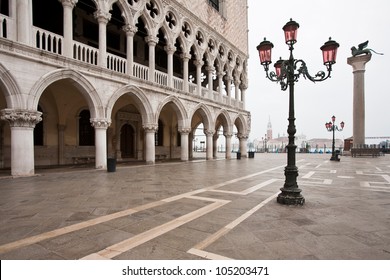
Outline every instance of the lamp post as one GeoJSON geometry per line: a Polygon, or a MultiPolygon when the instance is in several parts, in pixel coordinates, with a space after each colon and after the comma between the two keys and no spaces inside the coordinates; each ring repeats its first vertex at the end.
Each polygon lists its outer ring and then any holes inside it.
{"type": "Polygon", "coordinates": [[[336,154],[335,151],[335,131],[342,131],[344,127],[344,123],[343,120],[340,124],[341,129],[340,130],[336,124],[335,126],[335,122],[336,118],[333,114],[332,118],[332,122],[328,122],[324,124],[326,128],[329,132],[333,132],[332,145],[332,155],[330,159],[331,160],[336,161],[340,161],[340,160],[336,154]]]}
{"type": "Polygon", "coordinates": [[[295,59],[293,55],[294,45],[297,41],[297,31],[300,25],[291,19],[283,28],[285,37],[285,42],[289,47],[290,55],[289,59],[285,60],[279,59],[274,65],[276,71],[269,71],[269,66],[271,63],[271,51],[274,45],[265,39],[257,47],[259,54],[261,66],[263,64],[267,79],[281,84],[281,90],[285,91],[289,87],[289,124],[287,129],[289,141],[287,148],[287,165],[285,168],[285,185],[281,188],[281,192],[277,198],[277,202],[282,204],[293,205],[303,205],[305,201],[297,184],[298,169],[296,166],[296,146],[294,141],[296,130],[295,123],[294,100],[294,85],[298,80],[301,75],[311,81],[316,82],[323,81],[330,77],[332,66],[336,61],[337,48],[339,47],[339,44],[330,38],[321,48],[323,56],[323,62],[327,69],[327,75],[324,71],[320,71],[314,76],[310,75],[304,61],[300,59],[295,59]]]}

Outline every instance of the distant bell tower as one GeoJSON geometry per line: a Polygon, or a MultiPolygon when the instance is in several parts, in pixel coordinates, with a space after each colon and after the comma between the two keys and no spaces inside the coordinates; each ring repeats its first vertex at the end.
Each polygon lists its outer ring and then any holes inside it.
{"type": "Polygon", "coordinates": [[[269,120],[267,126],[267,136],[268,140],[269,140],[273,139],[272,134],[272,126],[271,121],[269,116],[269,120]]]}

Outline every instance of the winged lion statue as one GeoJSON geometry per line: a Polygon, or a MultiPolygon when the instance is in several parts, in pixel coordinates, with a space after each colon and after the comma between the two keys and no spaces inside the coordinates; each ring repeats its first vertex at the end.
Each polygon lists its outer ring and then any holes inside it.
{"type": "Polygon", "coordinates": [[[351,48],[352,56],[356,56],[368,54],[371,54],[372,52],[379,55],[384,55],[383,53],[379,53],[373,50],[374,49],[367,48],[369,40],[368,42],[368,40],[364,42],[359,44],[357,48],[354,46],[351,48]]]}

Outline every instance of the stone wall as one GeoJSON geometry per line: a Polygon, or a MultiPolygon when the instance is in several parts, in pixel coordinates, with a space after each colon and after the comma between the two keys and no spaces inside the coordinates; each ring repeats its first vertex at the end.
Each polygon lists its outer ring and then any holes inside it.
{"type": "Polygon", "coordinates": [[[199,0],[195,1],[181,0],[175,0],[182,5],[210,27],[227,39],[232,44],[239,48],[243,53],[248,54],[248,43],[247,0],[220,0],[220,12],[216,11],[208,2],[208,0],[199,0]]]}

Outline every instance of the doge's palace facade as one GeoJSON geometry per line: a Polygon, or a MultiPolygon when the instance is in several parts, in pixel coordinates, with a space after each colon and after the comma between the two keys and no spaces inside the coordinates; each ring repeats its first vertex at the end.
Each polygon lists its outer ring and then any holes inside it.
{"type": "Polygon", "coordinates": [[[231,159],[232,137],[239,138],[242,155],[246,155],[246,143],[250,130],[250,113],[245,110],[245,96],[248,85],[247,76],[248,42],[247,1],[218,0],[5,0],[0,3],[0,168],[10,168],[12,176],[29,176],[34,174],[36,166],[68,165],[94,162],[97,169],[107,169],[107,157],[113,157],[119,161],[136,160],[152,164],[158,159],[179,159],[187,162],[192,156],[196,128],[202,124],[206,140],[206,159],[215,158],[218,137],[225,137],[226,158],[231,159]]]}

